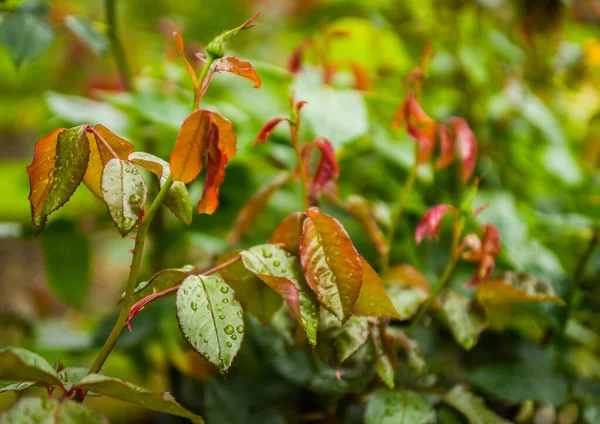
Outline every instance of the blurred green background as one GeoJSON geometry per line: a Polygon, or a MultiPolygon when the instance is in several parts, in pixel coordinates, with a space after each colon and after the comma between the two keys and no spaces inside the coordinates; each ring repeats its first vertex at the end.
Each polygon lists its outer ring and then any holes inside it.
{"type": "MultiPolygon", "coordinates": [[[[117,1],[117,20],[127,62],[132,71],[135,91],[124,92],[107,42],[103,1],[20,2],[0,1],[0,337],[0,345],[22,345],[72,366],[89,364],[115,321],[116,303],[126,279],[132,242],[118,235],[102,202],[81,186],[70,202],[53,216],[41,236],[35,238],[31,230],[26,167],[31,161],[35,140],[57,127],[102,123],[140,149],[167,159],[183,119],[189,114],[192,100],[191,80],[177,54],[172,31],[181,32],[190,56],[224,29],[233,28],[260,10],[259,26],[234,38],[227,51],[252,63],[263,81],[260,90],[236,76],[215,75],[202,107],[220,112],[234,123],[238,137],[238,153],[229,165],[215,216],[196,216],[188,229],[166,211],[155,221],[142,272],[144,280],[160,269],[190,264],[205,267],[226,250],[265,242],[279,220],[302,207],[294,183],[276,194],[246,236],[235,247],[228,240],[236,215],[252,194],[284,168],[291,169],[295,159],[286,131],[278,130],[266,145],[253,149],[252,143],[264,121],[287,114],[289,95],[309,102],[303,110],[303,140],[326,135],[334,144],[340,164],[339,198],[357,194],[371,202],[384,223],[412,164],[414,143],[403,131],[390,128],[393,118],[407,91],[406,78],[419,64],[424,47],[430,40],[434,54],[423,83],[422,106],[435,119],[464,116],[477,136],[479,153],[476,173],[481,179],[477,203],[491,203],[480,219],[498,226],[504,247],[497,268],[528,271],[549,282],[560,295],[574,300],[569,322],[576,328],[559,347],[535,346],[564,324],[565,311],[540,304],[514,316],[509,333],[480,341],[484,352],[500,346],[519,356],[551,355],[562,368],[560,382],[546,382],[542,387],[560,387],[546,398],[558,408],[574,395],[586,409],[589,423],[600,416],[600,386],[575,386],[572,379],[600,380],[600,251],[594,249],[576,291],[572,276],[600,220],[600,3],[596,0],[323,0],[117,1]],[[6,21],[14,13],[30,14],[19,23],[20,30],[31,35],[29,50],[16,49],[6,21]],[[286,69],[293,51],[307,38],[313,38],[317,47],[307,50],[300,73],[293,75],[286,69]],[[324,65],[337,68],[330,85],[323,82],[324,65]]],[[[302,415],[330,404],[340,393],[307,383],[310,378],[282,360],[273,367],[261,367],[267,337],[259,331],[249,338],[227,382],[183,344],[175,325],[172,299],[151,305],[135,319],[133,333],[126,332],[104,368],[105,374],[123,376],[155,390],[171,390],[180,402],[204,414],[209,423],[249,422],[302,422],[302,415]],[[328,393],[321,405],[306,393],[328,393]]],[[[417,248],[413,242],[414,227],[428,206],[457,200],[463,188],[455,183],[454,168],[439,171],[424,165],[392,249],[392,262],[413,264],[434,282],[448,255],[444,243],[417,248]]],[[[88,401],[115,422],[177,422],[177,418],[152,416],[132,406],[92,397],[88,401]]],[[[343,221],[359,251],[371,261],[376,254],[363,230],[347,213],[324,200],[322,207],[343,221]]],[[[475,363],[481,351],[460,358],[439,347],[446,341],[422,335],[425,355],[444,372],[443,351],[459,364],[475,363]]],[[[532,391],[499,398],[504,408],[517,407],[532,391]]],[[[193,203],[201,196],[202,180],[189,186],[193,203]]],[[[470,268],[458,269],[455,286],[467,280],[470,268]]],[[[475,379],[477,388],[489,394],[491,382],[475,379]]],[[[0,409],[14,400],[14,394],[0,394],[0,409]]],[[[506,390],[526,384],[520,378],[506,383],[506,390]]]]}

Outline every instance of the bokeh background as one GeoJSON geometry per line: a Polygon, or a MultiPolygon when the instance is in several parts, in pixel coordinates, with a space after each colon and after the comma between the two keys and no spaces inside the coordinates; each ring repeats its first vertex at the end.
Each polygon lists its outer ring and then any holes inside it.
{"type": "MultiPolygon", "coordinates": [[[[574,293],[571,278],[600,221],[600,2],[596,0],[243,0],[195,1],[136,0],[116,2],[119,32],[136,91],[125,92],[107,43],[103,1],[52,1],[48,4],[0,0],[0,20],[23,7],[36,15],[31,24],[38,48],[17,64],[8,48],[0,46],[0,345],[22,345],[71,366],[89,364],[116,319],[116,303],[126,279],[132,242],[119,236],[102,203],[82,186],[65,207],[52,216],[42,235],[34,237],[30,222],[26,167],[31,161],[35,140],[57,127],[102,123],[141,149],[167,159],[183,119],[189,114],[192,97],[191,80],[179,58],[171,32],[180,31],[191,56],[224,29],[233,28],[260,10],[259,26],[236,36],[228,51],[252,63],[263,81],[260,90],[236,76],[216,75],[202,105],[222,113],[234,123],[238,136],[238,154],[228,167],[216,215],[196,217],[188,229],[165,210],[154,223],[142,271],[144,280],[160,269],[190,264],[205,267],[226,250],[265,242],[278,221],[301,207],[294,183],[277,193],[243,240],[232,244],[230,234],[237,213],[253,193],[282,169],[291,169],[295,159],[285,131],[277,131],[267,145],[252,149],[252,143],[263,123],[274,116],[286,116],[292,90],[298,100],[305,100],[303,140],[326,135],[334,144],[341,167],[339,198],[357,194],[368,200],[384,223],[412,164],[414,142],[401,130],[391,128],[394,114],[407,92],[407,75],[418,66],[428,41],[433,51],[422,86],[422,107],[435,119],[463,115],[476,133],[480,153],[476,172],[481,178],[477,203],[491,203],[480,218],[499,227],[503,246],[498,268],[528,271],[549,282],[563,298],[574,293]],[[307,49],[301,71],[293,75],[287,68],[293,52],[308,37],[316,47],[307,49]]],[[[263,365],[260,336],[248,342],[226,382],[213,369],[188,350],[177,331],[171,299],[151,305],[136,318],[133,332],[125,334],[103,370],[158,390],[171,390],[179,401],[203,413],[210,423],[269,423],[310,421],[310,411],[324,409],[340,394],[333,389],[321,400],[311,378],[297,363],[280,361],[275,367],[263,365]]],[[[415,246],[412,232],[427,206],[458,200],[463,189],[453,176],[454,169],[439,171],[423,166],[392,250],[393,263],[410,263],[434,281],[447,258],[447,244],[415,246]]],[[[558,356],[570,375],[595,380],[600,379],[600,280],[600,253],[596,248],[582,273],[580,293],[571,318],[580,333],[558,356]]],[[[547,305],[531,307],[512,322],[510,335],[498,342],[482,341],[488,351],[514,345],[526,357],[556,357],[556,349],[549,353],[541,342],[564,321],[564,310],[547,305]]],[[[178,422],[175,418],[149,414],[124,403],[90,397],[89,402],[115,422],[178,422]]],[[[343,210],[325,200],[323,207],[343,221],[360,252],[371,260],[376,254],[363,229],[343,210]]],[[[463,360],[450,351],[439,357],[441,343],[424,334],[423,350],[434,363],[452,358],[460,369],[463,360]]],[[[590,422],[600,422],[599,388],[580,392],[590,422]]],[[[515,376],[511,381],[524,399],[541,386],[551,391],[555,381],[524,383],[515,376]]],[[[514,393],[510,402],[500,396],[501,408],[516,408],[522,399],[514,393]]],[[[192,199],[197,201],[203,188],[201,179],[189,187],[192,199]]],[[[470,269],[458,268],[455,285],[467,280],[470,269]]],[[[0,409],[14,401],[14,394],[0,394],[0,409]]],[[[550,398],[565,402],[557,388],[550,398]]],[[[360,408],[354,417],[344,422],[360,422],[360,408]]],[[[478,381],[480,390],[493,383],[478,381]]]]}

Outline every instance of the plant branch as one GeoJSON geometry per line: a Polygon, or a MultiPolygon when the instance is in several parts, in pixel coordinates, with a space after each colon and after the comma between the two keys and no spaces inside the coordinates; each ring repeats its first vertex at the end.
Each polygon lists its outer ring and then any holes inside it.
{"type": "Polygon", "coordinates": [[[389,230],[387,236],[387,249],[381,257],[381,265],[382,275],[386,275],[390,266],[390,253],[392,248],[393,242],[399,223],[407,204],[415,182],[419,166],[418,157],[418,145],[415,148],[415,154],[414,163],[410,171],[408,178],[405,183],[402,193],[393,209],[391,217],[389,230]]]}
{"type": "Polygon", "coordinates": [[[123,85],[127,91],[132,91],[133,87],[131,79],[131,74],[125,56],[123,47],[119,38],[117,25],[115,0],[105,0],[105,9],[108,32],[108,36],[110,40],[112,50],[123,85]]]}
{"type": "Polygon", "coordinates": [[[211,56],[207,54],[207,60],[205,63],[198,80],[198,84],[195,88],[194,96],[193,109],[194,110],[198,109],[202,98],[207,89],[210,82],[210,77],[207,79],[210,69],[215,59],[211,56]]]}
{"type": "Polygon", "coordinates": [[[453,239],[450,253],[450,257],[442,274],[429,296],[426,302],[422,305],[417,314],[407,329],[405,333],[409,335],[414,331],[425,314],[430,308],[437,298],[442,290],[444,289],[450,280],[458,262],[458,244],[464,224],[456,224],[453,233],[453,239]]]}
{"type": "MultiPolygon", "coordinates": [[[[125,325],[131,330],[130,324],[133,319],[137,313],[141,311],[146,305],[159,298],[165,296],[178,290],[181,284],[176,285],[160,292],[157,292],[142,299],[133,305],[129,310],[129,314],[126,320],[125,325]]],[[[199,274],[193,273],[189,275],[204,275],[204,276],[212,274],[222,269],[227,267],[241,259],[241,255],[238,254],[233,258],[221,264],[203,272],[199,274]]]]}
{"type": "Polygon", "coordinates": [[[295,151],[297,160],[298,168],[300,176],[301,183],[302,197],[302,210],[304,211],[308,209],[309,202],[308,201],[308,190],[307,175],[299,144],[299,127],[298,122],[290,122],[290,129],[292,145],[295,151]]]}

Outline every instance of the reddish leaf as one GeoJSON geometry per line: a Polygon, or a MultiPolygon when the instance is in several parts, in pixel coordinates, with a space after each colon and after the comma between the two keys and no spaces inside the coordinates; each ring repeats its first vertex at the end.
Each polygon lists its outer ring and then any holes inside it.
{"type": "Polygon", "coordinates": [[[446,213],[450,210],[455,210],[451,205],[442,204],[432,208],[427,211],[419,223],[416,230],[415,237],[416,244],[419,245],[425,237],[431,240],[437,240],[441,224],[446,213]]]}
{"type": "Polygon", "coordinates": [[[170,158],[170,163],[172,175],[175,181],[181,181],[187,184],[194,180],[202,171],[204,164],[204,153],[217,135],[210,130],[212,129],[210,116],[211,112],[204,110],[197,110],[188,116],[181,127],[175,146],[170,158]]]}
{"type": "Polygon", "coordinates": [[[300,246],[300,256],[308,284],[316,292],[318,301],[344,323],[350,316],[360,293],[363,273],[360,257],[343,226],[334,218],[322,213],[317,208],[312,208],[307,211],[308,216],[304,222],[300,246]]]}
{"type": "Polygon", "coordinates": [[[436,125],[435,121],[424,112],[412,92],[409,92],[404,102],[398,110],[393,125],[398,126],[405,122],[409,133],[418,143],[418,163],[421,164],[428,162],[433,153],[435,145],[435,139],[436,125]]]}
{"type": "Polygon", "coordinates": [[[230,240],[231,244],[237,244],[250,227],[256,220],[273,194],[283,185],[290,180],[290,173],[284,172],[279,174],[265,186],[261,187],[243,207],[238,214],[234,226],[230,240]]]}
{"type": "Polygon", "coordinates": [[[128,156],[134,151],[133,145],[125,140],[119,137],[107,128],[100,124],[94,127],[95,133],[89,132],[87,133],[90,149],[90,153],[88,166],[83,179],[84,184],[98,197],[102,199],[101,184],[102,175],[104,168],[109,161],[114,158],[113,151],[120,160],[127,160],[128,156]],[[99,138],[102,137],[103,141],[99,138]]]}
{"type": "Polygon", "coordinates": [[[57,129],[39,140],[34,147],[34,157],[32,163],[27,169],[30,182],[30,189],[29,200],[31,204],[32,219],[35,232],[39,233],[45,225],[49,215],[67,202],[82,180],[88,164],[90,151],[86,132],[87,124],[69,129],[57,129]]]}
{"type": "Polygon", "coordinates": [[[232,56],[228,56],[220,59],[215,66],[214,69],[215,72],[229,72],[238,75],[247,79],[254,83],[254,88],[258,88],[262,85],[260,79],[250,62],[242,60],[238,58],[232,56]]]}
{"type": "Polygon", "coordinates": [[[477,143],[474,134],[465,119],[461,118],[452,118],[456,147],[460,156],[462,167],[462,180],[464,184],[474,173],[477,153],[477,143]]]}
{"type": "Polygon", "coordinates": [[[354,306],[353,311],[353,315],[380,317],[389,317],[398,319],[402,318],[396,309],[387,293],[383,288],[382,282],[380,277],[365,259],[361,256],[360,258],[363,272],[363,277],[359,296],[354,306]]]}
{"type": "Polygon", "coordinates": [[[259,144],[266,142],[266,141],[279,123],[283,121],[289,121],[285,118],[273,118],[266,123],[261,129],[254,142],[253,147],[259,144]]]}
{"type": "Polygon", "coordinates": [[[305,214],[301,212],[295,212],[282,220],[269,240],[269,243],[283,245],[286,249],[299,255],[300,249],[300,242],[302,234],[303,223],[306,218],[305,214]]]}
{"type": "Polygon", "coordinates": [[[363,66],[356,62],[352,61],[350,64],[352,73],[355,79],[355,83],[354,87],[358,90],[363,91],[369,91],[371,87],[371,77],[369,74],[367,69],[363,66]]]}
{"type": "Polygon", "coordinates": [[[300,72],[302,64],[302,60],[304,53],[308,47],[314,44],[314,40],[309,38],[302,41],[299,46],[295,49],[290,58],[288,64],[288,68],[290,72],[294,74],[300,72]]]}
{"type": "Polygon", "coordinates": [[[189,62],[186,57],[184,43],[182,37],[175,31],[174,34],[179,53],[186,66],[191,77],[193,81],[194,89],[196,92],[198,88],[198,80],[195,71],[193,67],[189,62]]]}
{"type": "Polygon", "coordinates": [[[452,134],[451,130],[447,127],[439,124],[438,129],[438,134],[440,142],[440,153],[437,160],[435,165],[437,169],[441,169],[445,168],[451,164],[455,160],[456,152],[452,138],[452,134]]]}
{"type": "Polygon", "coordinates": [[[211,112],[210,116],[212,132],[216,135],[208,140],[214,143],[208,145],[208,157],[207,174],[204,186],[202,197],[198,204],[197,209],[199,213],[213,214],[218,205],[218,198],[219,188],[225,177],[225,168],[229,159],[234,156],[236,149],[236,135],[232,123],[218,113],[211,112]],[[214,142],[214,137],[216,137],[217,141],[216,146],[214,142]]]}
{"type": "Polygon", "coordinates": [[[311,144],[317,147],[321,154],[320,158],[309,185],[309,196],[316,199],[320,194],[321,191],[329,182],[336,181],[339,176],[340,170],[334,152],[332,143],[327,139],[323,137],[320,137],[311,144]]]}
{"type": "Polygon", "coordinates": [[[499,255],[501,248],[499,231],[491,224],[484,225],[484,233],[480,243],[475,235],[471,234],[467,236],[459,248],[459,252],[462,252],[463,259],[477,261],[479,262],[476,270],[467,286],[475,286],[480,284],[489,278],[495,267],[495,258],[499,255]]]}

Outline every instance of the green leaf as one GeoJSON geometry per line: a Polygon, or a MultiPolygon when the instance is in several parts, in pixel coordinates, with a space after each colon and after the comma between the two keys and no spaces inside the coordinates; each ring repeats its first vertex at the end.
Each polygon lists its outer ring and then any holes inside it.
{"type": "Polygon", "coordinates": [[[77,424],[81,423],[90,424],[106,424],[107,420],[99,413],[90,409],[79,403],[71,401],[65,401],[61,402],[56,399],[44,399],[36,397],[27,397],[20,400],[4,413],[0,417],[0,422],[7,424],[41,423],[46,424],[77,424]]]}
{"type": "Polygon", "coordinates": [[[453,290],[448,290],[444,299],[442,310],[451,331],[455,339],[464,349],[469,350],[475,346],[482,332],[487,328],[488,324],[486,313],[474,300],[462,296],[457,292],[453,290]]]}
{"type": "Polygon", "coordinates": [[[75,387],[78,389],[88,390],[95,393],[132,403],[147,409],[187,418],[196,423],[204,423],[202,417],[192,413],[177,403],[171,394],[166,392],[155,393],[116,378],[106,376],[98,374],[92,374],[83,378],[75,387]]]}
{"type": "MultiPolygon", "coordinates": [[[[192,207],[187,189],[184,183],[180,181],[174,181],[170,189],[165,200],[165,204],[177,218],[181,220],[184,224],[190,226],[192,219],[192,207]]],[[[129,160],[133,163],[141,166],[149,171],[154,173],[159,179],[159,188],[165,183],[171,172],[169,163],[153,155],[143,152],[134,152],[129,155],[129,160]]]]}
{"type": "Polygon", "coordinates": [[[70,367],[62,370],[57,374],[62,383],[66,391],[70,391],[72,387],[76,385],[86,376],[88,372],[88,368],[78,367],[70,367]]]}
{"type": "Polygon", "coordinates": [[[0,350],[0,380],[22,381],[20,382],[30,381],[39,382],[52,385],[62,386],[61,380],[59,379],[55,370],[45,359],[38,355],[25,349],[14,347],[11,347],[0,350]]]}
{"type": "Polygon", "coordinates": [[[78,231],[71,222],[59,221],[49,227],[41,236],[41,241],[45,262],[46,275],[50,288],[57,297],[68,305],[79,308],[83,305],[91,280],[91,249],[89,239],[78,231]]]}
{"type": "MultiPolygon", "coordinates": [[[[154,293],[163,291],[182,283],[184,279],[190,275],[189,273],[193,268],[193,266],[189,265],[181,268],[167,269],[162,270],[153,275],[148,281],[140,283],[136,288],[132,297],[132,302],[134,303],[154,293]]],[[[122,294],[121,299],[123,298],[124,294],[122,294]]]]}
{"type": "Polygon", "coordinates": [[[318,332],[318,338],[319,342],[316,348],[317,353],[324,362],[333,366],[339,366],[362,346],[366,343],[368,339],[375,322],[374,318],[352,316],[343,326],[335,316],[323,308],[321,308],[320,318],[318,332]]]}
{"type": "Polygon", "coordinates": [[[398,360],[394,340],[386,333],[384,328],[380,325],[375,328],[372,333],[372,338],[375,349],[375,363],[377,372],[383,382],[387,385],[389,389],[394,389],[395,385],[395,370],[397,367],[398,360]]]}
{"type": "Polygon", "coordinates": [[[24,390],[36,384],[36,382],[26,382],[4,381],[0,381],[0,393],[2,393],[10,391],[19,391],[24,390]]]}
{"type": "Polygon", "coordinates": [[[392,391],[385,389],[380,389],[374,393],[368,404],[365,419],[365,424],[396,424],[400,423],[411,424],[433,424],[437,421],[435,411],[430,403],[422,396],[416,393],[409,391],[392,391]]]}
{"type": "Polygon", "coordinates": [[[231,365],[240,348],[244,334],[243,311],[239,303],[235,300],[233,291],[217,276],[197,276],[193,275],[186,278],[177,292],[176,302],[178,322],[183,335],[190,345],[207,360],[217,366],[223,375],[231,365]]]}
{"type": "Polygon", "coordinates": [[[109,47],[109,42],[105,35],[96,29],[91,21],[84,17],[71,15],[66,17],[64,21],[65,25],[71,32],[91,49],[95,54],[102,55],[106,53],[109,47]]]}
{"type": "MultiPolygon", "coordinates": [[[[235,292],[235,297],[241,304],[244,310],[255,316],[264,324],[268,324],[271,320],[276,312],[281,308],[282,300],[281,296],[251,272],[247,270],[240,260],[219,271],[219,273],[224,280],[235,292]]],[[[239,251],[231,251],[217,260],[218,265],[239,255],[239,251]]]]}
{"type": "Polygon", "coordinates": [[[54,156],[42,159],[42,155],[47,151],[51,154],[52,145],[48,145],[40,154],[39,159],[36,154],[32,163],[28,168],[31,188],[29,199],[31,203],[34,228],[37,234],[43,229],[47,221],[48,216],[67,202],[81,182],[86,171],[90,153],[90,149],[86,132],[87,124],[61,131],[57,136],[54,156]],[[44,175],[37,175],[47,169],[39,161],[44,160],[48,161],[54,159],[54,166],[44,175]]]}
{"type": "Polygon", "coordinates": [[[318,305],[311,290],[306,283],[299,258],[295,255],[279,246],[267,244],[253,247],[241,253],[244,266],[284,298],[290,310],[304,329],[310,343],[314,346],[317,342],[317,330],[319,318],[318,313],[318,305]]]}
{"type": "Polygon", "coordinates": [[[410,338],[401,330],[394,328],[388,327],[387,332],[403,349],[407,358],[409,367],[419,375],[424,375],[427,368],[426,362],[418,342],[410,338]]]}
{"type": "Polygon", "coordinates": [[[394,306],[403,320],[409,319],[417,313],[420,307],[429,298],[429,284],[425,276],[413,267],[405,264],[395,266],[391,268],[386,276],[386,285],[385,289],[389,296],[394,306]]]}
{"type": "Polygon", "coordinates": [[[5,46],[16,65],[19,66],[25,61],[34,59],[40,56],[50,45],[54,39],[55,34],[53,30],[46,22],[44,17],[22,10],[17,11],[5,17],[0,26],[0,43],[5,46]]]}
{"type": "Polygon", "coordinates": [[[350,317],[361,290],[363,271],[360,257],[343,226],[334,218],[322,213],[317,208],[312,208],[307,211],[308,216],[304,222],[300,246],[300,256],[306,279],[309,285],[317,295],[318,302],[344,322],[350,317]]]}
{"type": "Polygon", "coordinates": [[[103,197],[113,221],[123,236],[127,235],[136,224],[141,217],[145,203],[147,190],[145,182],[135,167],[131,162],[121,160],[116,158],[110,160],[105,167],[102,176],[102,189],[103,197]]]}
{"type": "Polygon", "coordinates": [[[469,392],[462,386],[456,386],[444,396],[443,401],[456,409],[464,415],[471,424],[509,424],[509,421],[503,419],[487,408],[483,399],[469,392]]]}
{"type": "Polygon", "coordinates": [[[174,181],[170,189],[165,200],[165,204],[178,219],[188,226],[191,224],[193,211],[188,191],[184,183],[180,181],[174,181]]]}

